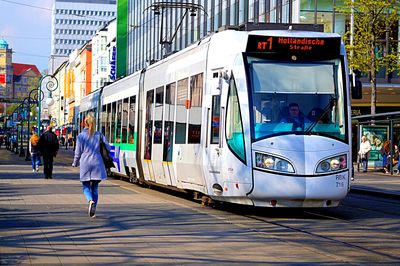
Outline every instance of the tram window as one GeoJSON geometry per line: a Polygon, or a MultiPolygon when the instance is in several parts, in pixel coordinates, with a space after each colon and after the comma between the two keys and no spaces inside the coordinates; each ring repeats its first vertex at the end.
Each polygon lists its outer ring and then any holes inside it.
{"type": "Polygon", "coordinates": [[[122,109],[122,134],[121,143],[127,143],[127,139],[128,135],[127,133],[128,129],[127,130],[128,124],[128,118],[129,102],[129,98],[125,98],[124,100],[123,98],[122,109]]]}
{"type": "Polygon", "coordinates": [[[122,100],[120,100],[117,102],[116,119],[117,117],[116,121],[115,136],[115,142],[117,143],[121,143],[121,139],[122,119],[122,100]]]}
{"type": "Polygon", "coordinates": [[[176,117],[176,136],[175,143],[178,144],[185,144],[186,142],[186,138],[187,118],[188,96],[188,78],[178,81],[177,86],[177,107],[176,112],[177,110],[176,117]]]}
{"type": "Polygon", "coordinates": [[[146,107],[145,128],[145,150],[144,159],[146,159],[150,160],[151,158],[152,144],[152,139],[151,141],[152,136],[153,118],[153,112],[154,94],[154,90],[151,90],[147,92],[146,99],[146,107]]]}
{"type": "Polygon", "coordinates": [[[156,89],[155,101],[154,120],[155,120],[154,125],[154,138],[153,142],[157,144],[161,144],[162,142],[162,130],[163,112],[164,92],[164,87],[160,87],[156,89]]]}
{"type": "Polygon", "coordinates": [[[105,115],[107,116],[106,121],[106,125],[105,136],[108,141],[111,142],[110,135],[111,118],[111,103],[109,103],[108,105],[107,103],[106,110],[107,114],[105,115]]]}
{"type": "Polygon", "coordinates": [[[188,139],[188,143],[200,143],[201,133],[202,106],[203,79],[203,75],[202,73],[191,77],[190,82],[190,97],[189,106],[188,139]]]}
{"type": "Polygon", "coordinates": [[[128,143],[131,144],[135,143],[135,126],[136,112],[135,114],[136,108],[136,98],[135,96],[131,96],[130,98],[129,107],[129,115],[128,134],[128,143]]]}
{"type": "Polygon", "coordinates": [[[212,107],[211,130],[211,134],[210,143],[213,144],[219,144],[220,142],[220,97],[219,95],[215,95],[212,99],[212,107]]]}
{"type": "Polygon", "coordinates": [[[115,124],[116,118],[116,102],[113,102],[111,106],[112,106],[111,111],[110,117],[111,117],[110,121],[111,129],[110,133],[111,131],[110,139],[111,143],[115,143],[115,134],[116,128],[115,124]]]}
{"type": "Polygon", "coordinates": [[[163,161],[172,162],[173,143],[174,135],[173,136],[174,129],[174,125],[175,103],[175,93],[176,85],[177,84],[173,83],[166,86],[165,97],[165,114],[164,131],[163,138],[164,136],[163,157],[163,161]]]}
{"type": "Polygon", "coordinates": [[[243,129],[242,121],[239,102],[239,98],[237,92],[236,86],[233,78],[231,78],[229,91],[228,98],[227,110],[226,119],[226,135],[227,143],[229,147],[233,152],[242,162],[246,163],[245,152],[245,147],[243,129]]]}
{"type": "Polygon", "coordinates": [[[103,105],[102,108],[101,116],[100,117],[101,128],[101,132],[104,136],[106,133],[106,121],[107,123],[106,118],[107,116],[106,105],[103,105]]]}

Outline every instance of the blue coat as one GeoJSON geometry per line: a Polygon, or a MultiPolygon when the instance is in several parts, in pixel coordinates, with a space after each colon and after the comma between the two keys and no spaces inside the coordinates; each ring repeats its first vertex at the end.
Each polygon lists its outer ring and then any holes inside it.
{"type": "Polygon", "coordinates": [[[75,151],[73,166],[80,166],[80,181],[100,180],[104,180],[108,177],[106,171],[100,152],[100,138],[101,136],[109,151],[110,147],[105,137],[99,132],[95,132],[93,136],[89,138],[89,132],[86,127],[78,136],[75,151]]]}

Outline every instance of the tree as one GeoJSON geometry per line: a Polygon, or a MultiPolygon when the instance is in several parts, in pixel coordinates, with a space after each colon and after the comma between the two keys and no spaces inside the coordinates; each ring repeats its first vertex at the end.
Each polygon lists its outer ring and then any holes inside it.
{"type": "Polygon", "coordinates": [[[376,86],[377,80],[377,74],[380,69],[385,68],[388,74],[399,68],[398,57],[399,59],[399,52],[397,48],[397,40],[393,41],[392,37],[398,32],[397,28],[398,16],[398,4],[396,0],[344,0],[343,6],[338,8],[338,11],[354,18],[354,33],[350,27],[344,37],[348,40],[353,37],[353,42],[347,43],[346,48],[349,58],[349,67],[354,70],[358,70],[369,76],[371,85],[371,115],[376,113],[377,90],[376,86]]]}

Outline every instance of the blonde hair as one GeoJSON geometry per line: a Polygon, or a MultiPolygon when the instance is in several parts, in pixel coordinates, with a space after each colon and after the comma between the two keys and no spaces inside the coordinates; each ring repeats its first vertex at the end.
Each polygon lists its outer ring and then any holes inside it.
{"type": "Polygon", "coordinates": [[[84,120],[84,126],[89,129],[89,136],[92,137],[95,131],[96,124],[95,117],[92,115],[94,114],[88,113],[84,120]]]}
{"type": "Polygon", "coordinates": [[[39,140],[39,137],[35,132],[30,139],[31,144],[34,146],[36,146],[38,144],[39,140]]]}

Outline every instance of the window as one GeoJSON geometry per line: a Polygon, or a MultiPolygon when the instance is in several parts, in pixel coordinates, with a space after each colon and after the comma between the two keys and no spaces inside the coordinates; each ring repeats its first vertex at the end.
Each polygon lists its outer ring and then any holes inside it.
{"type": "Polygon", "coordinates": [[[188,134],[188,143],[200,143],[201,135],[201,130],[202,108],[202,104],[203,82],[203,75],[202,73],[191,77],[190,82],[190,92],[189,111],[188,134]]]}
{"type": "Polygon", "coordinates": [[[116,129],[115,124],[116,104],[116,102],[113,102],[111,105],[110,120],[110,124],[111,128],[110,132],[111,132],[109,141],[112,143],[115,143],[115,133],[116,129]]]}
{"type": "Polygon", "coordinates": [[[121,143],[127,143],[128,131],[128,126],[129,102],[129,98],[125,98],[124,100],[123,98],[122,115],[122,136],[121,143]]]}
{"type": "Polygon", "coordinates": [[[228,96],[227,110],[226,119],[226,138],[228,146],[233,153],[244,163],[246,163],[245,148],[243,129],[238,95],[236,85],[234,81],[233,76],[230,81],[230,84],[228,96]]]}
{"type": "Polygon", "coordinates": [[[101,133],[106,136],[109,134],[106,133],[107,119],[107,107],[108,106],[104,105],[103,104],[102,109],[100,121],[101,125],[101,133]]]}
{"type": "Polygon", "coordinates": [[[176,119],[176,136],[175,143],[178,144],[185,144],[186,142],[186,134],[187,110],[189,101],[188,100],[188,78],[178,81],[177,86],[177,103],[176,112],[177,110],[176,119]]]}
{"type": "Polygon", "coordinates": [[[163,137],[164,135],[163,157],[163,161],[172,162],[173,140],[174,125],[175,103],[175,94],[176,84],[172,83],[166,86],[165,95],[165,112],[164,132],[163,137]]]}
{"type": "Polygon", "coordinates": [[[129,107],[129,114],[128,133],[128,143],[130,144],[134,144],[135,142],[135,126],[136,112],[135,114],[136,108],[136,100],[135,96],[131,96],[130,98],[129,107]]]}
{"type": "Polygon", "coordinates": [[[153,140],[155,144],[161,144],[162,142],[162,131],[163,111],[164,91],[164,87],[160,87],[156,89],[155,105],[154,116],[155,123],[154,121],[154,140],[153,140]]]}
{"type": "Polygon", "coordinates": [[[211,134],[210,143],[213,144],[219,144],[220,142],[220,97],[219,95],[215,95],[212,99],[212,107],[211,130],[211,134]]]}
{"type": "Polygon", "coordinates": [[[116,121],[115,138],[116,136],[115,142],[117,143],[121,143],[121,132],[122,126],[121,128],[122,118],[122,100],[119,100],[117,103],[116,115],[117,119],[116,121]]]}
{"type": "Polygon", "coordinates": [[[153,112],[154,94],[154,90],[151,90],[147,92],[146,99],[146,107],[145,128],[145,144],[144,159],[146,159],[150,160],[151,158],[151,154],[152,142],[151,137],[152,139],[153,116],[153,112]]]}

